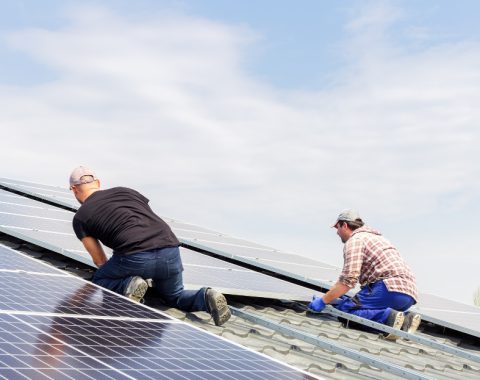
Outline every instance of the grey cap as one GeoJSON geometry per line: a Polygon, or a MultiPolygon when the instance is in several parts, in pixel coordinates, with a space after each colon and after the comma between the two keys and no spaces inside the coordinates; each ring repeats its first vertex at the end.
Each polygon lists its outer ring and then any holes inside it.
{"type": "Polygon", "coordinates": [[[70,176],[69,183],[70,181],[70,186],[72,186],[84,184],[92,182],[98,179],[95,174],[92,170],[88,168],[83,166],[79,166],[73,170],[70,176]],[[86,176],[93,177],[91,178],[87,178],[81,179],[86,176]]]}
{"type": "Polygon", "coordinates": [[[356,210],[350,209],[348,209],[343,211],[338,215],[336,222],[332,225],[332,228],[336,226],[338,222],[342,221],[349,222],[354,222],[358,219],[362,220],[359,214],[356,210]]]}

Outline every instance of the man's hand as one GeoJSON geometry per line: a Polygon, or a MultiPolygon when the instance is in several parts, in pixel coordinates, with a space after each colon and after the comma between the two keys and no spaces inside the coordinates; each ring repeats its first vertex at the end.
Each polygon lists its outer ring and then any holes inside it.
{"type": "Polygon", "coordinates": [[[325,302],[324,302],[322,297],[318,297],[314,295],[312,298],[312,301],[309,303],[308,308],[317,312],[320,312],[324,310],[326,306],[325,302]]]}

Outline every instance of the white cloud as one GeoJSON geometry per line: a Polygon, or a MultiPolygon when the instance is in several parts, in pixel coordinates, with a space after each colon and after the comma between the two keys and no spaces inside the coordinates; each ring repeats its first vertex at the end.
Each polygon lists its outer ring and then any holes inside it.
{"type": "Polygon", "coordinates": [[[145,19],[123,17],[104,9],[82,8],[71,12],[68,26],[56,29],[22,29],[6,37],[12,49],[18,49],[55,70],[57,79],[40,85],[0,87],[0,119],[3,141],[0,162],[12,162],[2,175],[62,185],[72,168],[80,163],[93,166],[108,185],[125,184],[145,190],[164,214],[193,221],[288,248],[298,247],[298,253],[313,254],[315,243],[331,248],[336,238],[326,227],[339,210],[353,205],[375,220],[409,220],[433,213],[441,202],[455,211],[478,199],[479,143],[480,48],[478,44],[449,43],[413,53],[394,44],[388,37],[391,24],[404,15],[400,11],[386,7],[368,7],[349,23],[352,36],[343,47],[350,56],[350,65],[337,73],[336,87],[316,92],[288,92],[254,80],[242,66],[246,53],[257,37],[255,31],[179,14],[154,14],[145,19]]]}

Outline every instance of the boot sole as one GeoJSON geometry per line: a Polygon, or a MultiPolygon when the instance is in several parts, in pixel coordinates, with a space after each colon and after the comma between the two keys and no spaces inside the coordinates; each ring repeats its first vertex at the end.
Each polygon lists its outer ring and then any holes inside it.
{"type": "Polygon", "coordinates": [[[214,299],[214,304],[215,306],[212,311],[212,315],[214,322],[216,326],[220,326],[222,325],[229,320],[231,316],[231,312],[229,308],[226,300],[224,296],[220,294],[218,294],[214,299]]]}
{"type": "Polygon", "coordinates": [[[407,332],[413,334],[416,332],[421,322],[421,316],[417,314],[412,318],[412,320],[410,325],[408,328],[407,332]]]}
{"type": "MultiPolygon", "coordinates": [[[[400,330],[403,324],[405,317],[403,313],[399,313],[396,318],[392,327],[392,328],[400,330]]],[[[399,337],[393,333],[389,333],[385,338],[385,340],[394,341],[396,341],[399,337]]]]}
{"type": "Polygon", "coordinates": [[[136,287],[136,289],[130,294],[126,296],[136,302],[140,302],[143,298],[145,294],[148,289],[148,284],[145,282],[136,287]]]}

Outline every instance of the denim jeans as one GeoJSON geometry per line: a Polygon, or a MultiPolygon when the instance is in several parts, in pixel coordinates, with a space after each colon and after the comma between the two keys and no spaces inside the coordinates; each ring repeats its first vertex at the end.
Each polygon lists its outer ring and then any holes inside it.
{"type": "Polygon", "coordinates": [[[166,247],[168,248],[157,249],[126,255],[114,255],[103,265],[95,272],[92,281],[96,284],[123,295],[129,283],[133,276],[139,276],[145,279],[152,279],[154,287],[167,305],[185,311],[207,311],[207,307],[205,299],[205,293],[208,288],[202,288],[198,290],[184,290],[182,273],[183,267],[178,247],[166,247]]]}
{"type": "Polygon", "coordinates": [[[415,304],[415,300],[410,296],[406,294],[398,292],[389,292],[382,280],[365,286],[353,297],[349,299],[345,299],[335,306],[338,310],[352,314],[380,323],[385,323],[392,309],[399,311],[407,311],[411,306],[415,304]]]}

